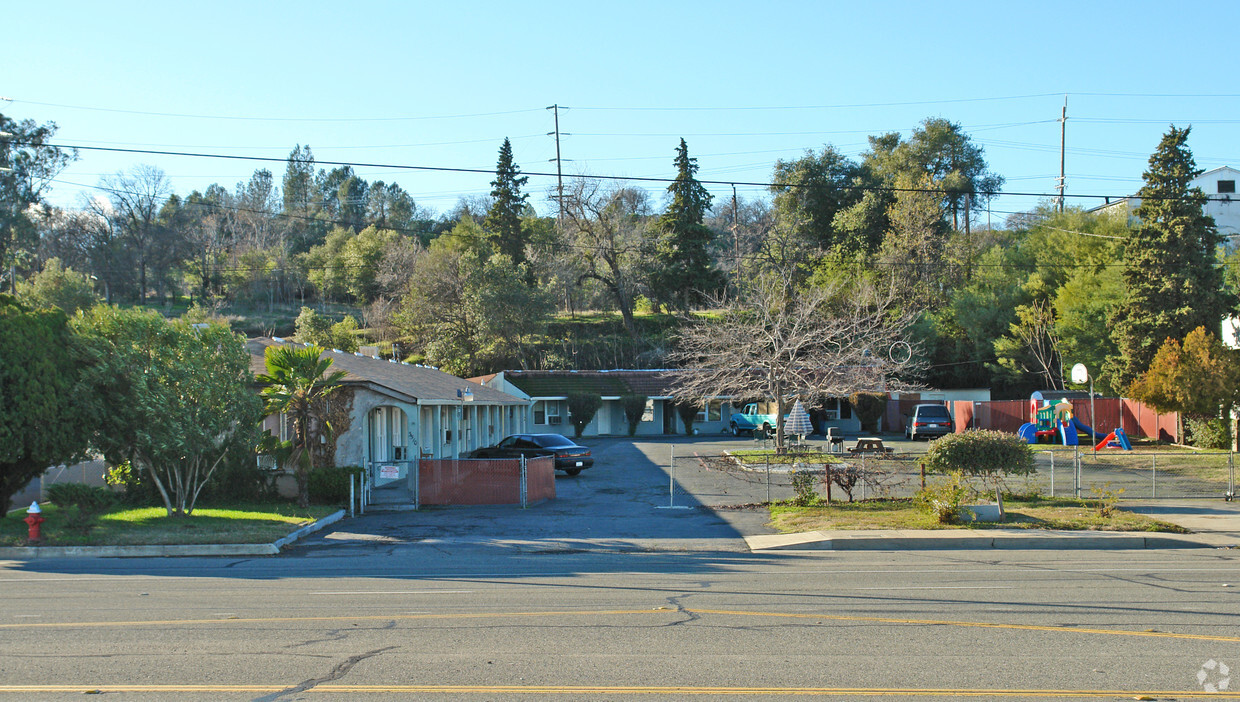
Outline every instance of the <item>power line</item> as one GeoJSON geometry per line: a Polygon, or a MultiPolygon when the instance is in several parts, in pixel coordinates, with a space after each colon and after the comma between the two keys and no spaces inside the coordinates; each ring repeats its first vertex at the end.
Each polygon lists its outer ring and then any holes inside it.
{"type": "MultiPolygon", "coordinates": [[[[66,144],[45,143],[40,145],[58,148],[122,153],[245,161],[285,163],[287,158],[226,154],[220,154],[66,144]]],[[[345,161],[315,160],[316,165],[345,166],[356,168],[367,168],[494,175],[493,169],[345,161]]],[[[852,185],[834,186],[838,190],[865,192],[920,193],[943,195],[960,194],[936,188],[852,185]]],[[[815,184],[787,183],[782,182],[698,179],[703,185],[760,187],[773,189],[784,188],[789,189],[826,187],[815,184]]],[[[577,174],[576,178],[592,180],[604,180],[630,182],[671,183],[676,180],[672,177],[577,174]]],[[[1050,198],[1054,194],[1033,192],[995,191],[979,193],[988,197],[1004,196],[1050,198]]],[[[1122,198],[1128,195],[1074,193],[1066,196],[1081,199],[1108,200],[1112,198],[1122,198]]],[[[556,173],[532,171],[523,171],[522,175],[554,179],[556,173]]],[[[1186,197],[1152,197],[1149,199],[1189,199],[1186,197]]]]}

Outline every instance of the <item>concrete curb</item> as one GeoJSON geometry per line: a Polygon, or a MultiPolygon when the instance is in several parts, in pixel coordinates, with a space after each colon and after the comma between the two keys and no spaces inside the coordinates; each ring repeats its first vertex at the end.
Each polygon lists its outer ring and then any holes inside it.
{"type": "Polygon", "coordinates": [[[267,556],[278,554],[283,547],[342,519],[346,512],[342,509],[271,543],[255,544],[148,545],[142,546],[69,546],[65,547],[37,546],[0,548],[0,559],[13,560],[34,560],[54,558],[90,557],[101,558],[147,557],[267,556]]]}
{"type": "Polygon", "coordinates": [[[1108,549],[1126,550],[1164,548],[1230,548],[1240,545],[1240,538],[1233,534],[1216,533],[1183,534],[1143,532],[1058,531],[965,530],[856,530],[852,531],[821,531],[787,534],[746,536],[745,540],[752,551],[791,550],[868,550],[1051,549],[1065,550],[1108,549]]]}

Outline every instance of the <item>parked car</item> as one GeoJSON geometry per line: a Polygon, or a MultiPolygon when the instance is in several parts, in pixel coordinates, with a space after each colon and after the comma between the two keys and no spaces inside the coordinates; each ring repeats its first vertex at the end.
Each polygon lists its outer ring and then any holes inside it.
{"type": "Polygon", "coordinates": [[[554,456],[554,468],[572,476],[577,475],[594,464],[589,448],[575,443],[566,437],[556,434],[519,434],[508,436],[492,447],[479,448],[469,455],[473,458],[515,458],[523,456],[527,458],[554,456]]]}
{"type": "Polygon", "coordinates": [[[954,432],[954,423],[950,414],[944,405],[936,404],[920,404],[915,406],[906,417],[905,435],[908,439],[913,440],[943,436],[954,432]]]}

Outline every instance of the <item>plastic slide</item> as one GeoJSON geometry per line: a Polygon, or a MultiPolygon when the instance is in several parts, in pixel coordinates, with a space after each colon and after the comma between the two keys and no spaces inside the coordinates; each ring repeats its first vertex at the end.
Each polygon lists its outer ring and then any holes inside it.
{"type": "Polygon", "coordinates": [[[1074,427],[1070,429],[1068,421],[1061,421],[1056,424],[1058,424],[1060,437],[1064,446],[1074,446],[1079,445],[1079,436],[1074,427]]]}
{"type": "Polygon", "coordinates": [[[1017,433],[1019,436],[1029,444],[1036,444],[1038,441],[1036,424],[1031,423],[1024,423],[1019,429],[1017,433]]]}
{"type": "Polygon", "coordinates": [[[1094,450],[1097,451],[1101,450],[1107,447],[1110,442],[1116,440],[1116,436],[1114,432],[1108,434],[1103,438],[1101,442],[1096,445],[1094,450]]]}
{"type": "Polygon", "coordinates": [[[1092,437],[1095,441],[1100,440],[1107,436],[1107,434],[1095,431],[1090,427],[1082,423],[1077,417],[1073,416],[1071,420],[1074,426],[1078,431],[1083,432],[1092,437]]]}
{"type": "Polygon", "coordinates": [[[1113,433],[1115,436],[1120,448],[1130,451],[1133,450],[1131,443],[1125,432],[1122,428],[1117,428],[1113,433]]]}

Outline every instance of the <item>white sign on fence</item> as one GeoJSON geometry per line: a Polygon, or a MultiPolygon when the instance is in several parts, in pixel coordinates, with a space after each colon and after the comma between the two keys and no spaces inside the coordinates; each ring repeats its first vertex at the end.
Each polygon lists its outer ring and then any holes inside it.
{"type": "Polygon", "coordinates": [[[399,467],[394,465],[385,465],[380,467],[380,479],[395,479],[399,478],[399,467]]]}

